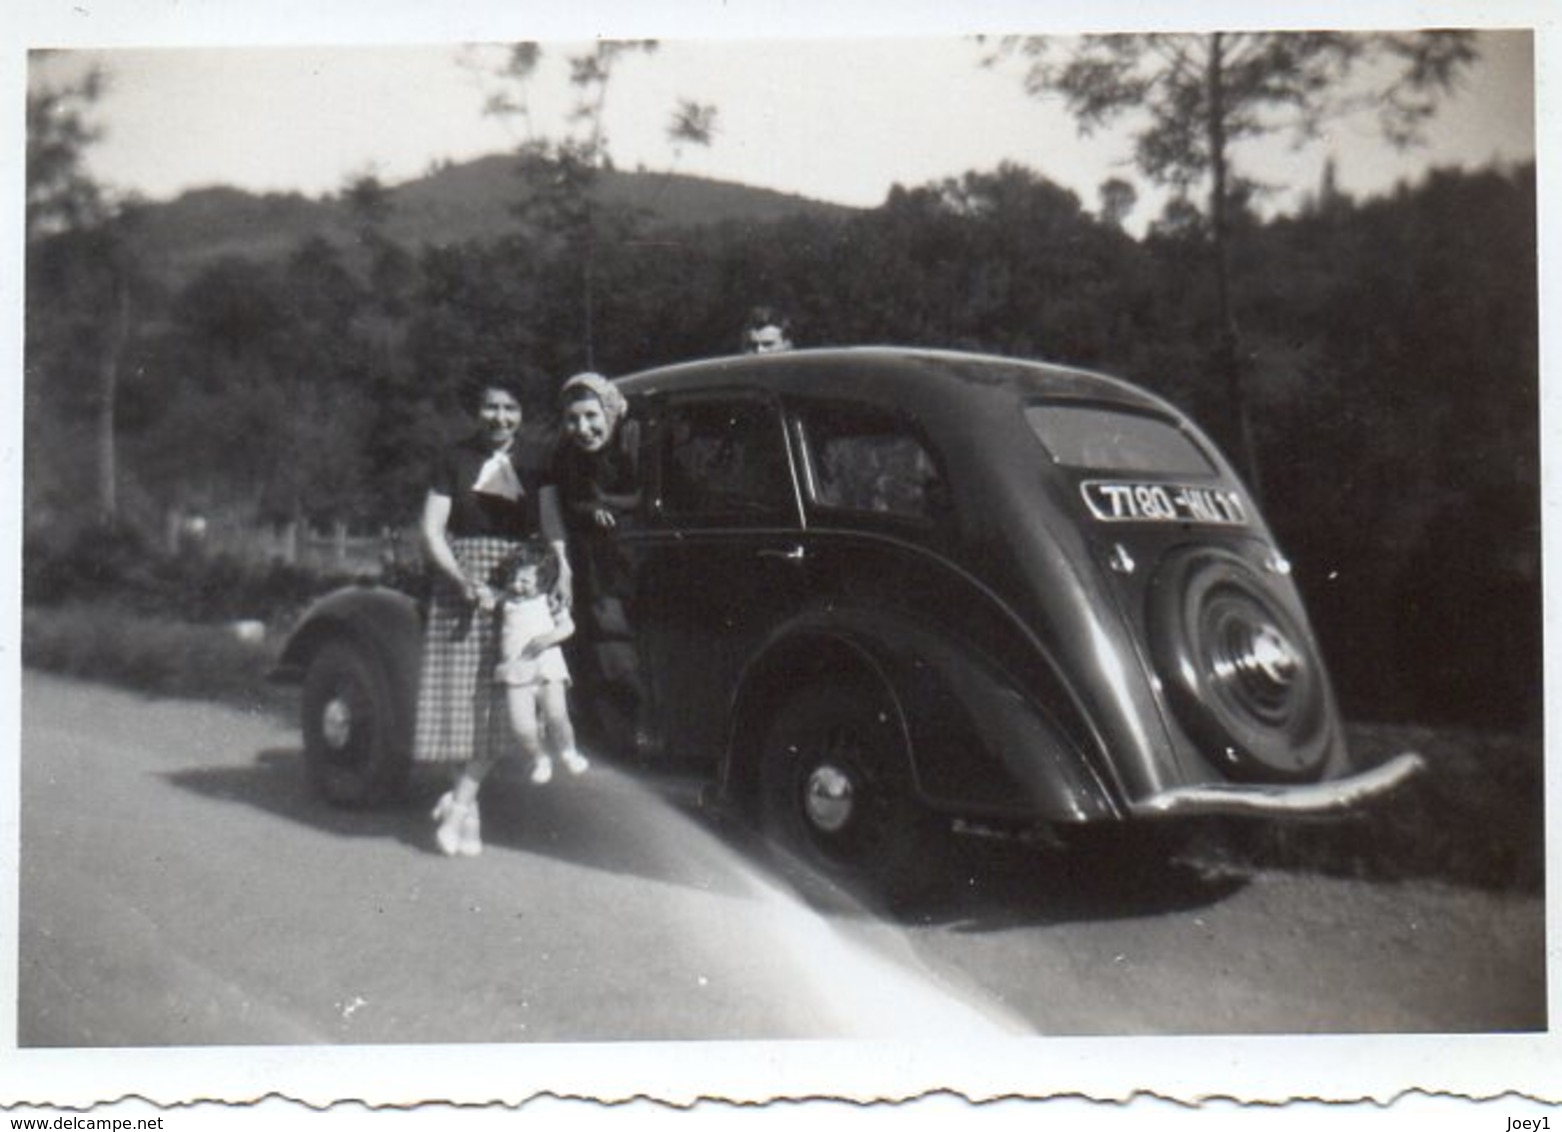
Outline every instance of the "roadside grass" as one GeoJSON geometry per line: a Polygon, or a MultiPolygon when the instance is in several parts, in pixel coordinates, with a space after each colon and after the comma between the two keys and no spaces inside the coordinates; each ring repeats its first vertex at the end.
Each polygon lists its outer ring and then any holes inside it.
{"type": "Polygon", "coordinates": [[[104,682],[154,695],[215,700],[252,710],[290,711],[295,699],[291,690],[269,683],[265,677],[275,657],[275,646],[268,640],[245,640],[228,624],[182,622],[129,610],[111,601],[23,608],[21,652],[23,665],[61,675],[104,682]]]}
{"type": "Polygon", "coordinates": [[[296,694],[265,679],[285,630],[316,597],[352,580],[276,562],[262,563],[202,552],[169,553],[134,526],[95,527],[60,524],[27,530],[23,566],[22,661],[31,667],[84,679],[98,680],[156,695],[212,699],[251,709],[290,710],[296,694]]]}
{"type": "Polygon", "coordinates": [[[1544,746],[1540,736],[1394,724],[1355,724],[1348,727],[1351,749],[1364,765],[1376,765],[1404,751],[1415,751],[1424,757],[1427,769],[1396,793],[1346,817],[1316,821],[1216,823],[1191,855],[1206,862],[1392,881],[1431,879],[1495,891],[1537,894],[1544,893],[1544,746]]]}
{"type": "MultiPolygon", "coordinates": [[[[1426,879],[1502,892],[1541,894],[1544,889],[1543,745],[1540,736],[1390,724],[1356,724],[1349,728],[1352,748],[1366,765],[1377,764],[1406,749],[1421,753],[1428,766],[1421,776],[1395,795],[1349,817],[1313,822],[1213,822],[1201,829],[1186,855],[1200,864],[1241,869],[1269,869],[1390,881],[1426,879]]],[[[273,629],[263,641],[244,641],[227,623],[187,623],[104,600],[23,608],[22,661],[29,667],[163,696],[209,699],[290,718],[296,707],[296,691],[266,681],[280,635],[273,629]]]]}

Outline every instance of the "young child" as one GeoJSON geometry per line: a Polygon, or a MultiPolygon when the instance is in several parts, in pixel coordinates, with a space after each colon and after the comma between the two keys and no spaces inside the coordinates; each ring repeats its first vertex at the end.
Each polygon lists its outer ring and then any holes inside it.
{"type": "Polygon", "coordinates": [[[542,785],[552,778],[553,760],[539,733],[539,710],[546,732],[547,743],[572,774],[582,774],[590,764],[577,750],[566,695],[571,678],[560,645],[575,632],[568,608],[553,596],[545,572],[557,565],[549,549],[539,544],[523,544],[506,565],[504,597],[500,605],[501,629],[501,659],[496,670],[496,680],[505,686],[511,727],[521,748],[532,760],[531,782],[542,785]]]}
{"type": "MultiPolygon", "coordinates": [[[[500,620],[500,659],[493,678],[505,688],[510,725],[520,748],[532,760],[531,782],[542,785],[553,777],[553,758],[544,746],[544,727],[548,744],[572,774],[583,774],[590,762],[576,750],[574,731],[568,712],[567,693],[570,677],[560,645],[575,631],[566,605],[550,596],[544,570],[557,565],[551,550],[539,543],[524,543],[499,566],[504,589],[496,605],[500,620]]],[[[485,763],[479,768],[469,765],[456,789],[442,798],[433,815],[439,823],[435,838],[446,855],[476,855],[482,849],[476,803],[477,788],[491,764],[485,763]]]]}

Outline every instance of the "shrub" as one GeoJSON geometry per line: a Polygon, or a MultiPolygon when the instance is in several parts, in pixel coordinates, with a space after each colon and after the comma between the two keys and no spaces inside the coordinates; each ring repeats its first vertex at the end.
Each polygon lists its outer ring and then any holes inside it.
{"type": "Polygon", "coordinates": [[[1362,724],[1351,729],[1352,746],[1365,763],[1373,764],[1407,749],[1419,752],[1428,764],[1420,778],[1381,802],[1342,820],[1311,823],[1231,823],[1220,830],[1217,853],[1248,865],[1284,868],[1384,880],[1431,878],[1493,890],[1538,893],[1544,891],[1543,745],[1538,736],[1508,735],[1470,730],[1362,724]]]}
{"type": "Polygon", "coordinates": [[[246,706],[276,706],[287,702],[288,694],[265,680],[273,659],[272,644],[244,642],[226,626],[192,625],[150,617],[103,602],[65,607],[32,607],[22,611],[22,664],[68,676],[103,681],[161,695],[217,699],[246,706]]]}
{"type": "MultiPolygon", "coordinates": [[[[23,564],[23,600],[31,608],[59,607],[71,603],[112,603],[123,611],[170,621],[209,624],[240,620],[260,620],[275,629],[290,622],[315,597],[354,580],[349,577],[321,574],[282,563],[258,564],[227,555],[167,554],[131,528],[84,527],[73,531],[28,531],[23,564]]],[[[417,582],[404,568],[393,581],[407,586],[417,582]]]]}
{"type": "Polygon", "coordinates": [[[24,608],[22,622],[22,661],[28,666],[70,676],[97,680],[161,695],[216,699],[249,707],[281,707],[291,702],[289,693],[268,683],[265,678],[274,658],[273,645],[242,642],[228,627],[172,622],[100,602],[50,608],[24,608]]]}

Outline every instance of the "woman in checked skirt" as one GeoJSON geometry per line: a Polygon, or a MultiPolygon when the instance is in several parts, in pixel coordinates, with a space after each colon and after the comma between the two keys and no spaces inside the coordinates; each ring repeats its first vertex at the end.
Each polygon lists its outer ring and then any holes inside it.
{"type": "Polygon", "coordinates": [[[494,678],[498,654],[497,609],[500,565],[523,543],[540,535],[555,550],[559,571],[556,592],[570,593],[570,576],[555,491],[545,486],[544,472],[521,461],[516,447],[523,413],[517,391],[501,381],[490,381],[481,389],[476,406],[479,428],[473,436],[449,450],[435,463],[424,505],[420,532],[435,577],[426,624],[414,743],[414,759],[424,762],[447,762],[459,767],[452,789],[439,800],[434,812],[437,846],[446,855],[474,855],[482,850],[477,795],[483,779],[510,743],[508,723],[494,678]]]}

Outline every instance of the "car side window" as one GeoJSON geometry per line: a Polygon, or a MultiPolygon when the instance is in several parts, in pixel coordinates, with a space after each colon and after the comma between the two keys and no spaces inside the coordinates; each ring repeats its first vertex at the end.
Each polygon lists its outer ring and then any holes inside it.
{"type": "Polygon", "coordinates": [[[814,500],[821,507],[935,522],[947,507],[947,489],[938,462],[908,421],[893,414],[846,406],[816,406],[806,409],[801,416],[808,451],[814,500]]]}
{"type": "Polygon", "coordinates": [[[790,464],[778,408],[756,396],[693,400],[669,405],[663,416],[664,439],[660,510],[664,516],[701,520],[749,523],[783,521],[794,517],[796,505],[790,464]]]}

